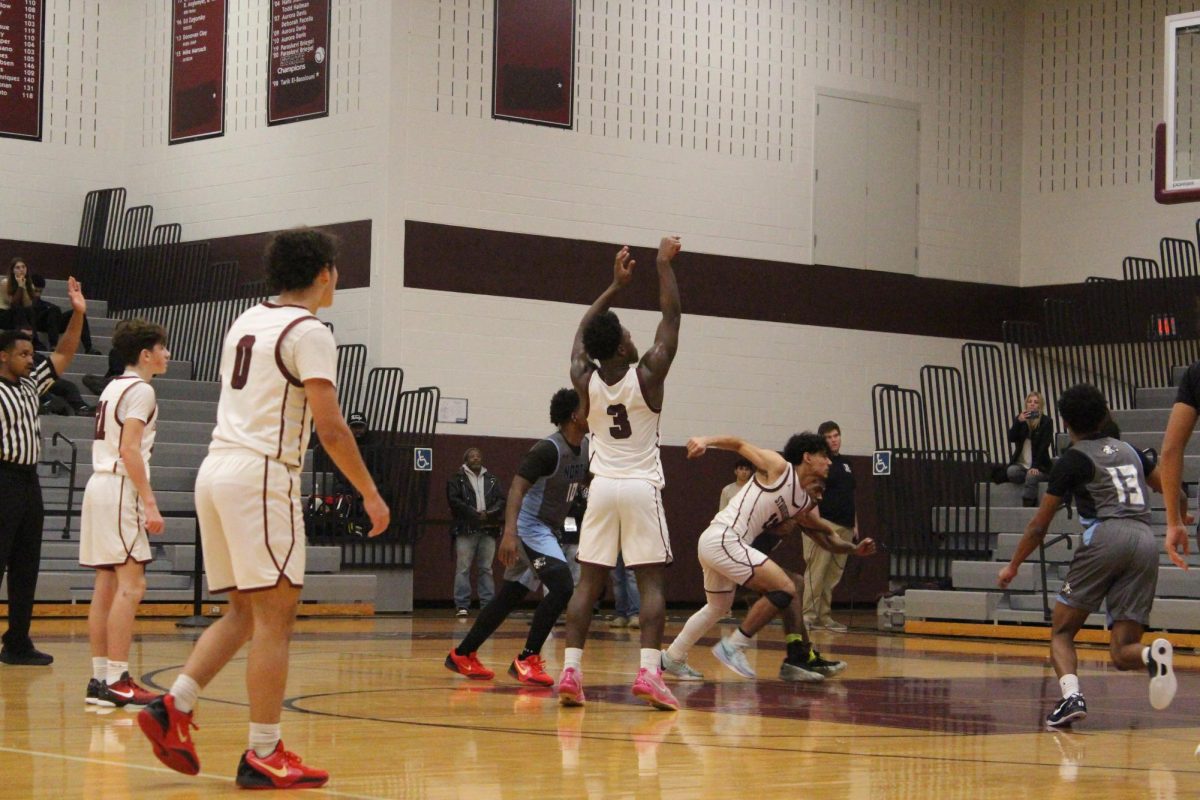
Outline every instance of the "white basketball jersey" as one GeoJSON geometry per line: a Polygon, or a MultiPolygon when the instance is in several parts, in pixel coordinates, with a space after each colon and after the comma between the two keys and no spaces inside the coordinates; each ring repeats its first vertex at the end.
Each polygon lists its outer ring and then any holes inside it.
{"type": "Polygon", "coordinates": [[[661,488],[665,482],[660,460],[659,411],[650,407],[644,397],[636,366],[631,366],[622,379],[612,386],[607,385],[595,370],[588,379],[589,409],[588,420],[592,441],[590,469],[593,474],[604,477],[646,480],[661,488]]]}
{"type": "Polygon", "coordinates": [[[713,519],[711,524],[724,526],[748,544],[769,528],[794,515],[815,508],[817,504],[802,488],[792,466],[788,465],[782,476],[771,487],[764,487],[757,481],[757,475],[745,484],[713,519]]]}
{"type": "Polygon", "coordinates": [[[250,450],[295,468],[302,466],[311,428],[311,412],[308,405],[303,381],[316,378],[325,379],[336,385],[336,346],[331,332],[305,308],[264,303],[244,311],[234,323],[224,339],[221,362],[221,390],[211,451],[237,449],[250,450]]]}
{"type": "Polygon", "coordinates": [[[95,439],[93,445],[93,472],[128,475],[120,452],[125,423],[130,417],[145,422],[140,448],[143,461],[148,466],[155,438],[157,405],[155,393],[151,385],[130,370],[109,382],[99,398],[95,412],[95,439]]]}

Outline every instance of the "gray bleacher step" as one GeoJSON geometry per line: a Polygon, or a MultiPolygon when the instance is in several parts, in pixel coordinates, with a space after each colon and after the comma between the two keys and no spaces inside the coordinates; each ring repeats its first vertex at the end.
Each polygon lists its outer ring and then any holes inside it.
{"type": "MultiPolygon", "coordinates": [[[[192,602],[194,596],[193,591],[190,587],[178,588],[148,588],[142,600],[143,607],[148,604],[163,603],[179,604],[192,602]]],[[[90,588],[78,588],[70,590],[68,597],[62,599],[75,604],[88,604],[91,600],[92,592],[90,588]]],[[[201,596],[204,602],[209,599],[206,594],[201,596]]]]}
{"type": "MultiPolygon", "coordinates": [[[[997,485],[979,484],[977,495],[979,502],[990,501],[991,508],[1024,508],[1022,501],[1023,486],[1007,483],[997,485]],[[984,491],[990,487],[990,495],[984,491]]],[[[1200,455],[1185,456],[1184,471],[1184,480],[1188,482],[1200,482],[1200,455]]],[[[1158,509],[1165,508],[1163,496],[1152,491],[1150,497],[1151,508],[1158,509]]],[[[1039,501],[1044,494],[1047,483],[1039,484],[1039,501]]],[[[1194,487],[1189,489],[1191,496],[1195,496],[1196,492],[1194,487]]],[[[1190,506],[1195,507],[1194,501],[1190,506]]]]}
{"type": "Polygon", "coordinates": [[[1177,388],[1170,387],[1166,388],[1140,388],[1136,390],[1135,396],[1136,408],[1141,409],[1169,409],[1173,406],[1177,392],[1177,388]]]}
{"type": "MultiPolygon", "coordinates": [[[[194,516],[165,517],[165,528],[163,534],[152,536],[150,540],[152,546],[179,541],[190,543],[193,541],[195,526],[194,516]]],[[[59,540],[64,524],[64,515],[60,512],[48,514],[44,519],[43,526],[43,543],[59,540]]],[[[77,508],[71,518],[71,539],[77,543],[81,524],[77,508]]]]}
{"type": "MultiPolygon", "coordinates": [[[[164,442],[198,444],[207,445],[211,440],[213,422],[184,422],[164,420],[157,425],[157,439],[164,442]]],[[[93,439],[95,423],[94,417],[76,417],[42,416],[41,423],[43,435],[49,439],[56,432],[60,432],[72,439],[78,444],[93,439]]]]}
{"type": "MultiPolygon", "coordinates": [[[[161,437],[156,440],[151,463],[151,472],[160,467],[175,467],[198,468],[208,451],[208,442],[183,444],[163,441],[161,437]]],[[[43,422],[43,460],[60,460],[69,464],[72,450],[64,443],[56,445],[51,442],[53,431],[48,431],[43,422]]],[[[91,463],[93,441],[90,433],[87,437],[77,438],[68,433],[78,448],[78,465],[87,465],[91,463]]]]}
{"type": "MultiPolygon", "coordinates": [[[[151,482],[155,491],[185,491],[189,492],[193,490],[198,467],[168,467],[151,464],[151,482]]],[[[41,483],[43,488],[66,488],[69,473],[60,470],[59,475],[53,476],[42,474],[41,483]]],[[[78,464],[74,484],[77,490],[85,488],[88,480],[94,472],[90,463],[78,464]]]]}
{"type": "MultiPolygon", "coordinates": [[[[984,526],[990,524],[990,532],[1023,532],[1025,528],[1036,512],[1036,508],[995,508],[985,517],[981,515],[977,517],[971,509],[961,509],[958,516],[944,508],[935,508],[933,512],[934,530],[941,532],[951,532],[956,530],[970,532],[987,530],[984,526]]],[[[1065,512],[1061,512],[1053,518],[1049,527],[1050,533],[1072,533],[1079,530],[1078,519],[1067,519],[1065,512]]]]}
{"type": "MultiPolygon", "coordinates": [[[[1061,541],[1046,549],[1047,563],[1065,563],[1070,561],[1079,547],[1081,536],[1071,536],[1072,549],[1068,549],[1065,541],[1061,541]]],[[[994,558],[1002,563],[1011,559],[1021,538],[1019,533],[1000,534],[994,553],[994,558]]],[[[1165,552],[1164,547],[1165,529],[1159,527],[1156,532],[1160,553],[1159,562],[1162,567],[1173,563],[1165,552]]],[[[1193,567],[1200,567],[1200,552],[1193,551],[1186,556],[1186,562],[1193,567]]],[[[1027,560],[1036,563],[1040,557],[1036,549],[1027,560]]]]}
{"type": "MultiPolygon", "coordinates": [[[[169,514],[192,513],[196,510],[192,491],[156,491],[155,495],[161,513],[165,515],[169,514]]],[[[53,510],[62,511],[65,507],[69,491],[64,487],[43,487],[43,501],[48,511],[53,510]]],[[[81,496],[78,491],[75,493],[76,509],[81,501],[81,496]]]]}
{"type": "Polygon", "coordinates": [[[1157,597],[1150,614],[1149,623],[1150,628],[1170,630],[1195,630],[1200,629],[1200,600],[1194,599],[1168,598],[1157,597]]]}
{"type": "MultiPolygon", "coordinates": [[[[69,372],[104,375],[107,371],[108,367],[108,360],[107,355],[89,355],[77,353],[68,368],[69,372]]],[[[165,377],[171,379],[189,380],[192,372],[191,362],[187,361],[173,360],[168,365],[165,377]]]]}
{"type": "MultiPolygon", "coordinates": [[[[57,306],[66,313],[72,309],[71,302],[67,294],[67,289],[65,285],[60,290],[56,288],[52,289],[48,284],[42,295],[42,299],[57,306]]],[[[87,311],[89,318],[93,316],[103,318],[108,315],[108,301],[88,297],[85,287],[84,292],[87,303],[87,311]]]]}
{"type": "Polygon", "coordinates": [[[359,573],[355,574],[339,573],[337,574],[320,574],[306,575],[301,598],[301,602],[338,603],[375,603],[377,578],[374,574],[359,573]]]}
{"type": "Polygon", "coordinates": [[[1111,412],[1113,419],[1123,431],[1165,431],[1171,408],[1158,408],[1140,409],[1116,410],[1111,412]]]}
{"type": "MultiPolygon", "coordinates": [[[[178,400],[208,403],[215,403],[219,400],[220,386],[219,382],[205,382],[163,377],[156,377],[153,381],[157,397],[160,403],[166,400],[178,400]]],[[[64,377],[68,378],[79,387],[81,393],[90,403],[97,396],[81,382],[83,375],[90,374],[76,368],[74,362],[64,377]]],[[[95,374],[101,375],[105,374],[106,369],[95,374]]]]}
{"type": "MultiPolygon", "coordinates": [[[[40,572],[65,572],[78,570],[90,574],[93,570],[78,563],[78,551],[73,557],[65,558],[47,558],[44,554],[40,562],[40,572]]],[[[172,571],[171,565],[161,560],[154,560],[146,564],[146,573],[170,575],[172,571]]]]}
{"type": "MultiPolygon", "coordinates": [[[[968,561],[956,560],[951,562],[951,578],[953,587],[957,590],[962,589],[993,591],[1001,591],[997,584],[997,576],[1004,563],[993,561],[968,561]]],[[[1028,592],[1041,591],[1040,565],[1027,561],[1018,568],[1018,574],[1010,584],[1010,590],[1028,592]]],[[[1065,570],[1065,566],[1047,564],[1047,587],[1054,591],[1061,583],[1059,571],[1065,570]]]]}
{"type": "Polygon", "coordinates": [[[999,592],[909,589],[904,595],[905,601],[904,609],[906,619],[947,619],[977,621],[985,621],[990,620],[1003,595],[999,592]]]}
{"type": "MultiPolygon", "coordinates": [[[[341,548],[336,546],[308,546],[306,550],[306,575],[338,573],[341,567],[341,548]]],[[[172,571],[189,573],[194,569],[195,547],[190,544],[173,544],[164,548],[163,561],[168,562],[172,571]]]]}
{"type": "MultiPolygon", "coordinates": [[[[1040,591],[1031,594],[1019,593],[1009,593],[1006,597],[1007,607],[1012,610],[1031,611],[1043,611],[1043,596],[1040,591]]],[[[1055,603],[1056,594],[1050,593],[1047,598],[1052,609],[1055,603]]],[[[1105,610],[1103,604],[1097,613],[1103,614],[1105,610]]]]}
{"type": "MultiPolygon", "coordinates": [[[[1161,451],[1165,427],[1155,430],[1122,430],[1122,439],[1140,449],[1152,448],[1157,451],[1161,451]]],[[[1193,456],[1200,455],[1200,436],[1192,436],[1185,449],[1185,456],[1193,456]]]]}
{"type": "MultiPolygon", "coordinates": [[[[1010,622],[1047,624],[1043,612],[1039,606],[1039,610],[1021,610],[998,608],[995,613],[994,622],[1010,622]]],[[[1104,627],[1106,623],[1105,614],[1095,613],[1087,617],[1085,625],[1089,627],[1104,627]]]]}

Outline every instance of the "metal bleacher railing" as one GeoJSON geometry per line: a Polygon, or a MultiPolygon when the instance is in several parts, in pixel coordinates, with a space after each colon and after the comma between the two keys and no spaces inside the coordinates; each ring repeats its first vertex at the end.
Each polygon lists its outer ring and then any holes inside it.
{"type": "MultiPolygon", "coordinates": [[[[168,329],[174,358],[191,362],[193,380],[218,381],[223,334],[241,312],[269,297],[264,279],[240,281],[237,262],[210,263],[208,242],[183,243],[179,224],[154,225],[152,206],[125,207],[126,189],[114,188],[87,193],[78,242],[76,274],[87,284],[89,296],[107,300],[111,315],[120,319],[139,317],[163,324],[168,329]]],[[[433,447],[439,391],[431,386],[402,393],[403,369],[378,368],[366,373],[367,351],[364,345],[345,345],[338,347],[338,401],[344,413],[363,411],[370,421],[370,433],[362,444],[366,462],[390,507],[393,521],[385,535],[368,540],[353,509],[361,510],[361,501],[346,486],[318,444],[311,455],[312,489],[306,512],[306,532],[313,543],[342,545],[344,565],[411,566],[414,541],[424,521],[427,506],[429,473],[417,464],[416,449],[433,447]],[[341,516],[324,512],[339,503],[349,511],[341,516]]]]}
{"type": "Polygon", "coordinates": [[[1160,260],[1131,257],[1124,259],[1122,280],[1091,278],[1067,296],[1044,297],[1039,321],[1005,321],[1000,344],[971,342],[962,345],[960,366],[926,366],[921,369],[919,391],[883,383],[873,387],[872,399],[876,449],[892,451],[892,476],[877,482],[876,500],[894,581],[914,585],[947,583],[952,560],[990,558],[992,545],[988,514],[991,471],[1009,460],[1008,428],[1029,391],[1041,391],[1058,431],[1065,430],[1056,413],[1056,399],[1068,386],[1085,381],[1099,386],[1114,410],[1134,408],[1137,388],[1170,385],[1172,368],[1200,360],[1200,268],[1195,241],[1167,238],[1160,243],[1160,260]]]}

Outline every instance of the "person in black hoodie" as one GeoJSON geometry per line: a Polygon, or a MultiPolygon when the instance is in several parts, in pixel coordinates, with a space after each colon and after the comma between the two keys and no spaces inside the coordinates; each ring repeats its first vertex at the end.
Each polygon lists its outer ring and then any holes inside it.
{"type": "Polygon", "coordinates": [[[1026,396],[1024,410],[1016,416],[1007,436],[1014,447],[1007,469],[1007,479],[1012,483],[1024,485],[1022,504],[1026,507],[1036,507],[1038,499],[1038,483],[1047,481],[1051,465],[1050,449],[1054,436],[1053,424],[1044,412],[1045,403],[1042,394],[1037,391],[1031,391],[1026,396]]]}
{"type": "Polygon", "coordinates": [[[459,617],[467,617],[471,596],[470,572],[473,563],[477,571],[477,583],[481,607],[489,604],[494,596],[494,580],[492,572],[498,537],[503,520],[506,501],[504,490],[496,476],[483,467],[483,454],[479,448],[472,447],[465,451],[461,468],[450,477],[447,484],[447,498],[453,517],[451,529],[456,553],[456,571],[454,583],[454,599],[459,617]]]}

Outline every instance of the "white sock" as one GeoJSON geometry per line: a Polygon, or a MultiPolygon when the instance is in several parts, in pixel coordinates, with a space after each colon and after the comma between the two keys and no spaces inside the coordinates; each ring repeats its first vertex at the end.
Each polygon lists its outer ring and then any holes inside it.
{"type": "Polygon", "coordinates": [[[106,671],[106,684],[112,685],[118,682],[124,673],[128,672],[128,662],[120,662],[108,660],[106,671]]]}
{"type": "Polygon", "coordinates": [[[274,752],[281,738],[281,727],[279,723],[271,724],[263,724],[251,722],[249,726],[249,748],[254,750],[260,758],[266,758],[274,752]]]}
{"type": "Polygon", "coordinates": [[[1143,663],[1148,665],[1150,663],[1151,653],[1151,648],[1148,646],[1142,648],[1141,655],[1141,659],[1143,663]]]}
{"type": "Polygon", "coordinates": [[[656,671],[660,670],[661,662],[660,651],[655,648],[640,648],[640,667],[647,670],[656,671]]]}
{"type": "Polygon", "coordinates": [[[1080,692],[1078,676],[1074,674],[1069,674],[1062,676],[1059,680],[1063,698],[1069,697],[1080,692]]]}
{"type": "Polygon", "coordinates": [[[196,681],[184,674],[180,674],[175,680],[169,692],[175,700],[174,706],[180,711],[186,713],[192,711],[198,701],[200,687],[196,681]]]}
{"type": "Polygon", "coordinates": [[[729,640],[731,645],[739,649],[745,649],[752,645],[753,639],[745,635],[739,627],[730,635],[729,640]]]}
{"type": "Polygon", "coordinates": [[[580,648],[565,647],[564,650],[564,669],[572,667],[581,673],[581,663],[584,649],[580,648]]]}
{"type": "Polygon", "coordinates": [[[106,657],[92,657],[91,662],[92,660],[93,679],[105,682],[107,678],[108,660],[106,657]]]}

